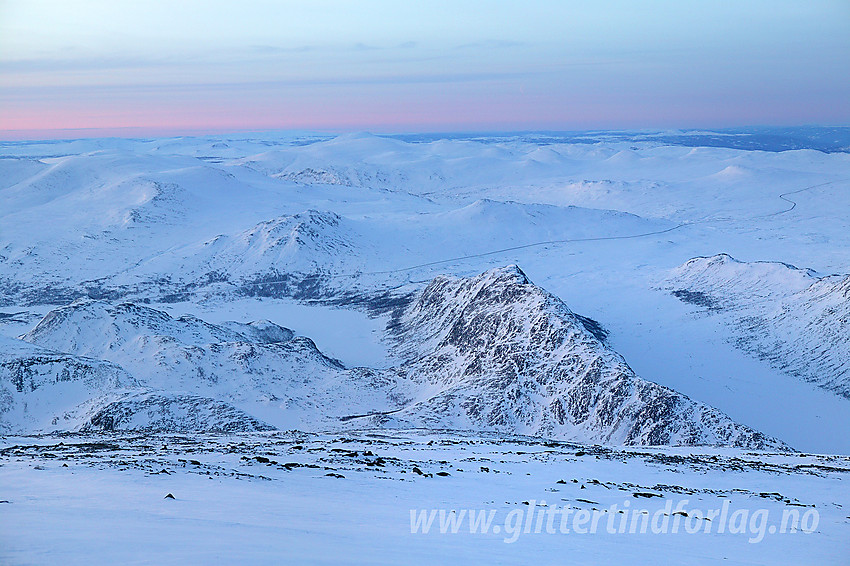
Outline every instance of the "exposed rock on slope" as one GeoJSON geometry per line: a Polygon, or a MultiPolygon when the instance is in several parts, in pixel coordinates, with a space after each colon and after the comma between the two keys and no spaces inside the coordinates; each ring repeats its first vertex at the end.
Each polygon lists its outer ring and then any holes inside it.
{"type": "Polygon", "coordinates": [[[65,354],[14,339],[0,337],[0,431],[9,431],[44,428],[58,423],[53,421],[57,415],[92,397],[117,389],[136,386],[136,380],[120,367],[107,361],[65,354]]]}
{"type": "Polygon", "coordinates": [[[781,447],[783,443],[736,423],[718,411],[667,388],[638,378],[619,355],[607,348],[561,300],[531,283],[516,266],[489,271],[471,279],[440,277],[432,281],[392,327],[400,351],[410,360],[399,369],[406,378],[419,384],[419,395],[403,410],[391,417],[429,426],[445,426],[447,420],[462,428],[484,428],[575,440],[619,444],[720,444],[761,448],[781,447]]]}
{"type": "Polygon", "coordinates": [[[25,432],[59,430],[157,430],[222,432],[267,430],[273,428],[222,401],[179,392],[155,391],[140,386],[139,382],[118,365],[108,361],[57,352],[19,340],[0,338],[0,432],[25,432]]]}
{"type": "Polygon", "coordinates": [[[776,262],[741,262],[726,254],[719,254],[714,256],[693,258],[673,271],[670,281],[671,285],[681,285],[673,291],[687,302],[689,298],[685,292],[701,293],[715,308],[737,308],[763,300],[774,300],[787,296],[810,286],[816,279],[815,273],[810,270],[800,269],[788,264],[776,262]]]}
{"type": "Polygon", "coordinates": [[[21,337],[25,341],[83,355],[99,356],[105,352],[120,349],[140,335],[157,336],[169,336],[185,344],[198,345],[213,342],[248,340],[240,331],[242,327],[229,324],[227,328],[207,323],[195,317],[186,316],[175,319],[164,312],[147,307],[130,303],[122,303],[113,306],[109,302],[82,299],[51,311],[30,331],[21,337]]]}
{"type": "Polygon", "coordinates": [[[130,289],[140,281],[155,294],[185,294],[207,286],[220,284],[224,291],[256,296],[290,296],[298,298],[316,298],[329,276],[341,272],[354,272],[360,263],[357,259],[370,246],[356,231],[356,224],[331,212],[309,210],[295,215],[282,216],[257,224],[246,230],[217,236],[204,242],[179,247],[142,263],[128,275],[110,279],[110,284],[121,286],[129,283],[130,289]]]}
{"type": "Polygon", "coordinates": [[[199,431],[220,433],[225,432],[246,432],[271,430],[275,428],[260,421],[224,402],[189,394],[172,395],[155,392],[139,392],[126,395],[99,408],[94,413],[81,428],[82,431],[112,431],[116,430],[150,432],[182,432],[199,431]]]}
{"type": "Polygon", "coordinates": [[[133,385],[136,381],[122,369],[114,364],[101,360],[70,355],[43,348],[18,340],[0,337],[0,345],[3,354],[0,365],[3,376],[18,392],[32,392],[45,387],[66,382],[78,382],[93,390],[98,390],[133,385]]]}
{"type": "Polygon", "coordinates": [[[673,293],[683,299],[726,312],[738,336],[736,343],[742,348],[770,361],[774,366],[850,399],[850,276],[817,277],[814,272],[781,263],[759,262],[740,262],[725,254],[712,257],[692,259],[674,271],[670,280],[673,293]],[[701,297],[701,301],[692,301],[695,296],[701,297]]]}

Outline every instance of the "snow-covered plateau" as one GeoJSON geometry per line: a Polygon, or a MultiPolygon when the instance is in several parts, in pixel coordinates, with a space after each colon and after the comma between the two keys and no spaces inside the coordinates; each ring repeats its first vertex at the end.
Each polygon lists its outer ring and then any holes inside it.
{"type": "Polygon", "coordinates": [[[599,563],[628,558],[631,563],[842,563],[850,547],[850,379],[850,150],[794,138],[771,149],[747,134],[646,132],[574,135],[416,136],[256,134],[188,138],[0,142],[0,435],[0,563],[365,563],[494,561],[599,563]],[[607,513],[631,517],[628,502],[651,517],[701,521],[699,530],[680,532],[610,532],[607,513]],[[546,531],[545,524],[566,511],[597,517],[598,536],[546,531]],[[456,518],[494,511],[497,532],[438,532],[447,512],[456,518]],[[729,504],[748,513],[746,530],[696,512],[729,504]],[[412,511],[437,514],[432,533],[414,532],[412,511]],[[794,533],[783,531],[782,516],[804,520],[794,533]],[[520,516],[530,524],[516,533],[510,522],[520,516]]]}

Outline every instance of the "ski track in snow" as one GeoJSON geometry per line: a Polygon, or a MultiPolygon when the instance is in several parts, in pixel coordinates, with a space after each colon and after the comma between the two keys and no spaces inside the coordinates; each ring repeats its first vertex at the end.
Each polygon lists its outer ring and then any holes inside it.
{"type": "Polygon", "coordinates": [[[783,193],[777,197],[791,204],[791,206],[786,209],[764,216],[767,217],[776,216],[790,212],[796,208],[798,203],[792,199],[786,198],[790,195],[797,194],[821,187],[832,185],[834,184],[848,181],[848,179],[844,179],[837,181],[831,181],[810,186],[800,189],[783,193]]]}

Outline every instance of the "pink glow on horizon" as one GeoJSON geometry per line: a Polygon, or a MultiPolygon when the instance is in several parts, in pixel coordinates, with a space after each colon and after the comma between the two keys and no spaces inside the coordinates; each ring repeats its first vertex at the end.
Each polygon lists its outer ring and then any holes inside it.
{"type": "Polygon", "coordinates": [[[554,129],[574,129],[723,126],[831,122],[829,106],[812,106],[790,113],[787,102],[780,97],[773,100],[761,99],[756,106],[723,108],[722,120],[717,119],[723,100],[683,101],[670,100],[664,105],[634,99],[621,101],[576,94],[559,96],[555,93],[528,95],[517,92],[488,97],[477,93],[424,89],[419,93],[402,92],[392,96],[371,96],[367,93],[327,92],[314,96],[269,96],[265,93],[245,93],[230,100],[223,96],[207,95],[193,99],[189,96],[170,99],[164,97],[136,98],[67,99],[47,107],[20,102],[13,109],[7,106],[0,118],[0,138],[27,138],[43,136],[76,137],[83,131],[87,135],[160,135],[187,133],[262,130],[320,130],[335,131],[368,130],[378,132],[424,131],[462,131],[554,129]]]}
{"type": "Polygon", "coordinates": [[[170,3],[127,3],[84,0],[77,2],[10,0],[0,4],[0,138],[138,133],[144,135],[277,129],[404,131],[558,130],[822,124],[850,124],[850,75],[847,71],[849,5],[831,0],[811,0],[803,4],[766,0],[738,3],[606,0],[597,4],[554,0],[494,3],[486,11],[473,1],[412,3],[371,0],[315,3],[181,1],[179,10],[170,3]]]}

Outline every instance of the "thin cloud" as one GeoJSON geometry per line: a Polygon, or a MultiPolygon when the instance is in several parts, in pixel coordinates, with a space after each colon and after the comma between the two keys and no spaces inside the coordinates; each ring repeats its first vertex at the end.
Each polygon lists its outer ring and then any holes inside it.
{"type": "Polygon", "coordinates": [[[483,40],[459,45],[455,47],[456,50],[477,49],[507,49],[527,46],[531,45],[530,43],[517,41],[505,40],[483,40]]]}

